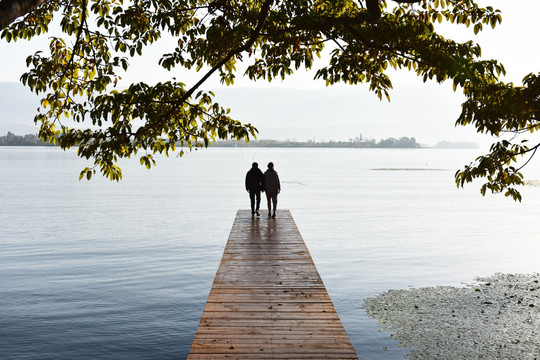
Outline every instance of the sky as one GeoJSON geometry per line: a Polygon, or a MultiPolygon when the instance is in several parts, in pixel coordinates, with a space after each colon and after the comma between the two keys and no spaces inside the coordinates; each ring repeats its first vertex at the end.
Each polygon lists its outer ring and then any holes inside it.
{"type": "MultiPolygon", "coordinates": [[[[259,130],[259,139],[332,140],[345,140],[361,135],[370,138],[396,137],[407,136],[429,145],[444,140],[489,143],[491,139],[475,133],[474,128],[456,128],[454,124],[460,112],[460,105],[464,98],[459,92],[454,93],[450,83],[437,84],[432,82],[424,83],[413,74],[403,71],[391,75],[394,88],[391,93],[391,102],[381,101],[363,85],[339,85],[326,88],[323,81],[313,81],[313,74],[302,70],[284,81],[275,81],[270,84],[260,81],[255,83],[238,76],[234,87],[224,88],[215,77],[204,85],[205,89],[215,90],[218,100],[223,106],[232,108],[232,115],[240,120],[254,124],[259,130]]],[[[473,40],[481,45],[483,59],[495,58],[505,65],[507,72],[506,80],[521,84],[521,79],[530,72],[540,72],[540,49],[538,36],[540,28],[537,18],[540,13],[540,0],[480,0],[479,5],[489,5],[502,10],[503,23],[494,29],[488,27],[476,37],[471,30],[450,25],[437,30],[445,36],[464,41],[473,40]]],[[[48,38],[43,37],[29,42],[20,40],[15,43],[0,42],[0,82],[19,82],[20,75],[25,71],[25,60],[27,55],[48,46],[48,38]]],[[[171,43],[164,41],[157,44],[157,49],[146,53],[142,58],[132,61],[132,74],[124,75],[124,82],[137,81],[155,82],[168,80],[173,76],[189,84],[195,82],[202,74],[187,73],[176,70],[170,73],[158,68],[159,48],[164,49],[171,43]]],[[[12,101],[5,97],[1,103],[5,106],[12,101]]]]}

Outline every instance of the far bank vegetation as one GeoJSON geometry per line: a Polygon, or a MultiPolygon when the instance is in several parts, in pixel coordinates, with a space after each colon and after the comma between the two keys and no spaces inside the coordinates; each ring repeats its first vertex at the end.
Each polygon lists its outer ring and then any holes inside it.
{"type": "Polygon", "coordinates": [[[53,144],[45,143],[35,134],[27,134],[22,136],[20,135],[16,135],[10,132],[9,132],[4,136],[0,136],[0,146],[54,146],[53,144]]]}
{"type": "Polygon", "coordinates": [[[288,140],[281,141],[277,140],[257,140],[247,143],[234,140],[229,140],[219,141],[211,146],[222,147],[282,147],[331,148],[418,148],[422,147],[416,140],[414,137],[402,137],[398,139],[390,137],[382,140],[369,139],[365,139],[361,136],[346,141],[335,141],[331,140],[327,141],[320,141],[310,140],[306,141],[288,140]]]}

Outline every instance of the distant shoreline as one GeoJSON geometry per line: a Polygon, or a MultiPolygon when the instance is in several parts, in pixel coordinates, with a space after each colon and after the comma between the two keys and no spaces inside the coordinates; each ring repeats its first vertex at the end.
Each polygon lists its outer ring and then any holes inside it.
{"type": "MultiPolygon", "coordinates": [[[[438,148],[445,148],[449,149],[456,148],[478,148],[477,143],[467,142],[453,142],[443,141],[438,143],[434,146],[427,146],[417,143],[415,137],[402,137],[397,139],[391,137],[379,140],[369,139],[365,139],[358,137],[347,141],[320,141],[310,140],[306,141],[286,140],[272,140],[268,139],[262,140],[253,140],[247,143],[235,140],[220,140],[214,143],[211,143],[209,147],[252,147],[275,148],[279,147],[284,148],[386,148],[405,149],[438,148]]],[[[18,135],[9,132],[4,136],[0,136],[0,146],[55,146],[54,144],[44,143],[36,134],[18,135]]]]}
{"type": "Polygon", "coordinates": [[[287,140],[283,141],[279,140],[255,140],[248,143],[234,140],[222,140],[212,144],[211,147],[265,147],[269,148],[274,147],[297,148],[421,148],[422,146],[413,138],[402,137],[398,139],[392,138],[388,138],[378,141],[371,139],[362,139],[358,138],[353,140],[345,141],[313,141],[315,140],[303,141],[287,140]]]}
{"type": "Polygon", "coordinates": [[[219,141],[210,145],[210,147],[261,147],[270,148],[274,147],[289,148],[388,148],[411,149],[442,148],[443,149],[472,148],[479,148],[478,144],[470,142],[456,142],[442,141],[433,146],[427,146],[417,143],[414,138],[388,138],[377,141],[372,139],[364,140],[334,141],[303,141],[287,140],[283,141],[279,140],[255,140],[248,143],[231,140],[219,141]]]}

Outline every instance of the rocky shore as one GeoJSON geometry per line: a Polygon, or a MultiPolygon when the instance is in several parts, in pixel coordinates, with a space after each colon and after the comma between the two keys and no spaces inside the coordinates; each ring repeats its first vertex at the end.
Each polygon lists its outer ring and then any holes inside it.
{"type": "Polygon", "coordinates": [[[401,346],[412,349],[406,358],[411,359],[515,359],[526,360],[540,359],[540,274],[496,274],[486,278],[477,278],[474,283],[459,287],[451,287],[445,286],[403,290],[391,290],[376,297],[365,300],[365,307],[370,317],[378,319],[381,329],[390,332],[392,337],[398,340],[401,346]]]}

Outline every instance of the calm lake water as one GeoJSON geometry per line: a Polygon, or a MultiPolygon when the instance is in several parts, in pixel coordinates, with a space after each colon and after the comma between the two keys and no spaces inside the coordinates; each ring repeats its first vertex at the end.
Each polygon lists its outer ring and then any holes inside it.
{"type": "MultiPolygon", "coordinates": [[[[376,320],[367,318],[362,301],[390,289],[439,285],[457,285],[491,273],[539,273],[540,187],[523,188],[524,201],[520,204],[501,196],[480,197],[478,183],[459,190],[454,186],[453,172],[479,155],[481,150],[293,149],[232,149],[214,148],[188,154],[182,158],[163,159],[150,172],[138,164],[137,158],[123,163],[124,181],[115,184],[96,176],[92,181],[78,181],[78,172],[87,164],[72,153],[53,148],[0,147],[0,359],[183,359],[187,355],[237,210],[249,208],[249,198],[243,187],[244,177],[254,159],[262,166],[272,160],[283,184],[278,206],[291,210],[360,359],[401,359],[405,353],[387,333],[379,332],[376,320]]],[[[528,170],[531,179],[540,179],[540,169],[534,164],[528,170]]]]}

